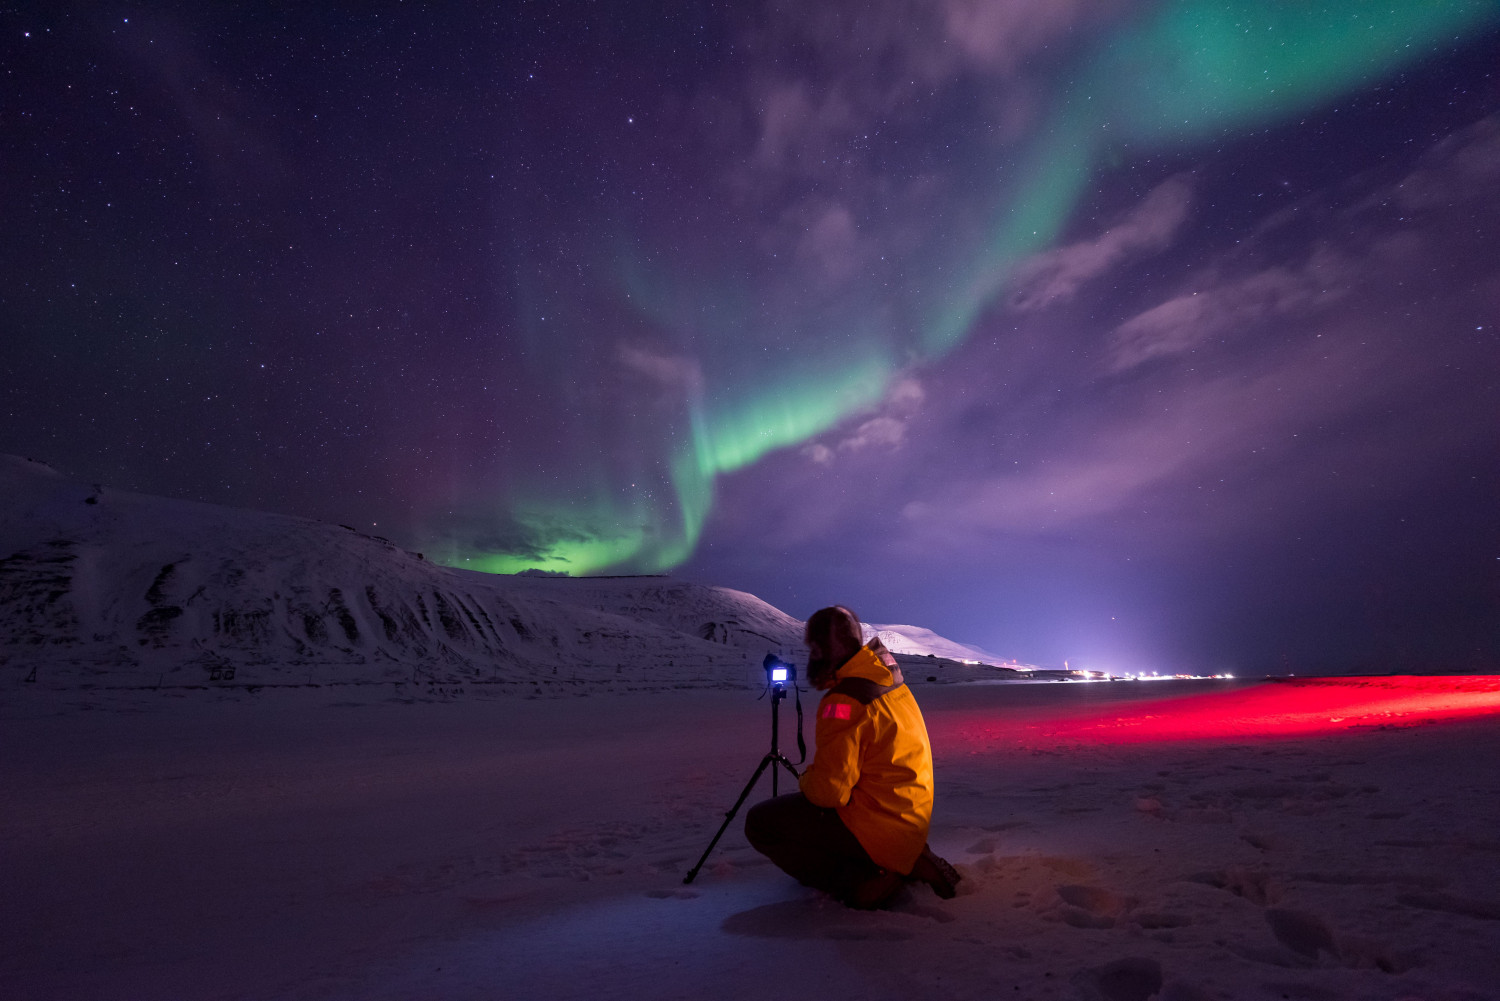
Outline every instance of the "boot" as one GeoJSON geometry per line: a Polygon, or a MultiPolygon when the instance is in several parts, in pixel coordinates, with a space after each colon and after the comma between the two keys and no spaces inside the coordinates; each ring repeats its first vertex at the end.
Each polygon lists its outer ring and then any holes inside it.
{"type": "Polygon", "coordinates": [[[898,873],[881,868],[855,885],[844,903],[853,908],[867,910],[878,909],[888,901],[903,884],[903,877],[898,873]]]}
{"type": "Polygon", "coordinates": [[[941,899],[952,899],[956,894],[956,885],[962,878],[950,863],[933,853],[930,846],[924,845],[922,853],[907,879],[927,883],[941,899]]]}

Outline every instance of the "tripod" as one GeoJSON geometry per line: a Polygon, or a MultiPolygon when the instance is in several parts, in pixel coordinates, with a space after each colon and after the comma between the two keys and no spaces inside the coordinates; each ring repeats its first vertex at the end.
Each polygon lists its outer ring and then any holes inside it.
{"type": "MultiPolygon", "coordinates": [[[[772,701],[771,705],[772,715],[771,744],[770,751],[764,756],[737,800],[725,816],[725,820],[694,867],[689,871],[683,880],[684,884],[691,884],[764,771],[771,766],[772,796],[777,795],[778,771],[773,765],[784,766],[794,779],[800,777],[796,768],[779,749],[779,703],[787,695],[785,683],[777,682],[771,685],[772,701]]],[[[801,711],[799,699],[798,707],[799,719],[801,711]]],[[[801,739],[799,727],[799,744],[801,739]]]]}

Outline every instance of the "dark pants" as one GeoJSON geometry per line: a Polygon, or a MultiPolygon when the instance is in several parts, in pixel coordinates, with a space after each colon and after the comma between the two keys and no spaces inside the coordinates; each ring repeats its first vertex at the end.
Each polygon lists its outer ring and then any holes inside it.
{"type": "Polygon", "coordinates": [[[745,833],[751,845],[782,869],[805,885],[825,891],[842,900],[848,900],[859,885],[879,873],[879,869],[833,809],[815,806],[800,792],[762,801],[751,808],[745,819],[745,833]]]}

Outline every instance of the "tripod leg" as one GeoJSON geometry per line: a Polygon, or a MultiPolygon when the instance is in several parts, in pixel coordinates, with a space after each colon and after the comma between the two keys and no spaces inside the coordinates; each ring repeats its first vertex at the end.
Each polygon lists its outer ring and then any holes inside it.
{"type": "Polygon", "coordinates": [[[785,767],[792,777],[796,780],[800,780],[800,775],[797,770],[784,755],[778,753],[774,756],[777,763],[785,767]]]}
{"type": "Polygon", "coordinates": [[[728,812],[723,823],[696,864],[687,874],[683,881],[685,885],[691,883],[724,833],[737,812],[749,795],[754,786],[764,771],[776,758],[769,754],[762,759],[734,805],[728,812]]]}

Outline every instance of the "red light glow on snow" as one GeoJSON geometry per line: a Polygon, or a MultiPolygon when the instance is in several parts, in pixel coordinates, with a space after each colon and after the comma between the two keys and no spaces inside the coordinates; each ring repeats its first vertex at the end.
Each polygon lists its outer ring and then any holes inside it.
{"type": "MultiPolygon", "coordinates": [[[[1039,739],[1104,744],[1122,744],[1178,740],[1247,739],[1301,736],[1386,726],[1405,726],[1500,713],[1500,676],[1392,676],[1386,677],[1289,679],[1227,691],[1141,702],[1126,702],[1112,708],[1095,706],[1071,713],[1026,718],[1001,726],[1023,741],[1039,739]]],[[[979,725],[986,739],[1004,736],[991,726],[979,725]]],[[[977,721],[971,719],[965,729],[973,729],[977,721]]]]}

